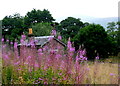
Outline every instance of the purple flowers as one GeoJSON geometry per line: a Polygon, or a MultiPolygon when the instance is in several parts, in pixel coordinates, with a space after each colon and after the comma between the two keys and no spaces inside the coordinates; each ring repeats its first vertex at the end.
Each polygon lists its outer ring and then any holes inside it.
{"type": "Polygon", "coordinates": [[[52,30],[52,35],[56,36],[56,30],[54,30],[56,29],[52,30]]]}
{"type": "Polygon", "coordinates": [[[1,41],[4,42],[4,38],[2,38],[1,41]]]}
{"type": "Polygon", "coordinates": [[[114,73],[110,73],[110,76],[114,76],[115,74],[114,73]]]}
{"type": "Polygon", "coordinates": [[[63,38],[59,35],[58,38],[60,40],[63,38]]]}
{"type": "Polygon", "coordinates": [[[76,62],[80,61],[79,62],[87,61],[86,53],[85,49],[83,50],[79,50],[76,57],[76,62]]]}
{"type": "MultiPolygon", "coordinates": [[[[51,44],[38,48],[40,49],[33,48],[35,45],[33,40],[31,39],[30,38],[31,44],[29,45],[34,46],[32,47],[25,46],[20,46],[20,55],[17,55],[16,52],[18,53],[18,49],[17,48],[18,44],[16,41],[14,44],[14,51],[13,51],[9,49],[3,50],[3,66],[7,68],[12,66],[14,69],[14,71],[10,70],[14,73],[15,71],[16,77],[22,76],[27,81],[27,79],[32,79],[34,81],[30,81],[30,80],[28,82],[31,82],[35,84],[53,84],[53,83],[57,84],[62,83],[66,84],[70,83],[77,84],[81,84],[82,82],[82,78],[83,80],[88,73],[93,69],[86,64],[87,62],[86,50],[81,48],[76,52],[75,49],[75,47],[73,47],[73,42],[72,44],[69,37],[69,39],[67,43],[67,48],[63,53],[63,51],[59,45],[56,47],[55,48],[54,43],[52,40],[53,37],[50,38],[49,38],[51,44]]],[[[22,34],[21,41],[23,44],[27,42],[25,42],[26,37],[27,36],[23,35],[22,34]]],[[[12,79],[17,82],[20,82],[15,80],[14,75],[11,76],[13,76],[12,79]]],[[[111,73],[108,75],[113,76],[116,74],[111,73]]],[[[58,36],[58,39],[61,40],[61,36],[58,36]]],[[[99,55],[95,58],[98,60],[99,59],[99,55]]],[[[7,45],[3,45],[4,49],[7,45]]],[[[53,30],[54,34],[56,33],[53,30]]]]}
{"type": "Polygon", "coordinates": [[[14,44],[14,48],[16,49],[18,45],[16,41],[14,44]]]}
{"type": "Polygon", "coordinates": [[[97,55],[96,60],[99,60],[99,56],[98,57],[97,55]]]}

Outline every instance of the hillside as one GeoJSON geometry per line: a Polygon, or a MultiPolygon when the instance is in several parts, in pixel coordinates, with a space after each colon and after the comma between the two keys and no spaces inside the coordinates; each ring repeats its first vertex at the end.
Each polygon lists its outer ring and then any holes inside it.
{"type": "Polygon", "coordinates": [[[102,18],[98,18],[88,17],[84,18],[86,17],[82,17],[81,20],[84,22],[86,22],[98,24],[102,25],[104,28],[108,28],[107,27],[108,22],[117,22],[118,21],[118,17],[114,17],[102,18]]]}

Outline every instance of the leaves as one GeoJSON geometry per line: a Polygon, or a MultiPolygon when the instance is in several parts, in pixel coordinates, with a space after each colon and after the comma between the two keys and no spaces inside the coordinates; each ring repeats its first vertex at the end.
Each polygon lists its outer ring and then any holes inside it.
{"type": "Polygon", "coordinates": [[[33,30],[33,34],[36,36],[45,36],[50,35],[51,30],[52,32],[52,28],[50,24],[51,23],[39,23],[37,24],[32,26],[33,30]]]}
{"type": "Polygon", "coordinates": [[[89,58],[87,59],[94,59],[94,58],[97,54],[98,52],[100,56],[104,58],[106,55],[107,57],[107,52],[109,52],[108,47],[109,45],[109,47],[111,46],[111,42],[109,40],[107,36],[107,33],[106,33],[104,28],[102,26],[93,24],[91,24],[87,26],[81,29],[80,28],[79,34],[74,37],[75,45],[76,48],[78,48],[78,46],[84,44],[84,46],[87,51],[87,55],[89,58]],[[94,52],[96,49],[97,53],[94,52]]]}
{"type": "Polygon", "coordinates": [[[58,31],[60,31],[64,38],[65,37],[67,40],[70,36],[72,38],[76,35],[79,30],[83,25],[83,22],[80,21],[80,19],[77,19],[72,17],[68,17],[68,18],[60,22],[60,24],[58,28],[58,31]]]}

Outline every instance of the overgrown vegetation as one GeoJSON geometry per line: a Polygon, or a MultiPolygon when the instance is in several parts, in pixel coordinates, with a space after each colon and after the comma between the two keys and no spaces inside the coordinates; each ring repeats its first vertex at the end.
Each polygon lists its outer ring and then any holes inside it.
{"type": "MultiPolygon", "coordinates": [[[[67,47],[67,51],[65,51],[65,53],[60,51],[60,47],[58,45],[58,51],[56,52],[52,49],[54,49],[52,38],[50,41],[51,48],[50,46],[50,51],[48,51],[47,53],[46,48],[37,50],[35,47],[35,45],[31,44],[31,47],[28,48],[27,45],[21,45],[20,48],[20,57],[18,54],[17,41],[14,45],[14,51],[12,51],[13,47],[10,48],[12,49],[8,49],[8,47],[9,45],[4,44],[4,42],[2,39],[3,43],[3,47],[2,45],[3,50],[2,55],[3,62],[3,66],[2,71],[3,71],[2,78],[2,84],[46,84],[118,84],[118,64],[104,63],[99,63],[99,56],[97,56],[95,62],[91,63],[92,62],[87,61],[86,52],[84,49],[80,49],[77,53],[76,57],[74,60],[73,57],[75,49],[72,45],[69,39],[68,42],[67,47]]],[[[22,42],[24,42],[25,38],[25,36],[21,36],[24,37],[22,42]]]]}

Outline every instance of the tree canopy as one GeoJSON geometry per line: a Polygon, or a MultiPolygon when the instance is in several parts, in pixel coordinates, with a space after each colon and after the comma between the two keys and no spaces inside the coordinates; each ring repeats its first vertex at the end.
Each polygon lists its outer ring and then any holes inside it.
{"type": "Polygon", "coordinates": [[[78,48],[80,47],[78,46],[83,44],[85,49],[86,49],[87,53],[87,55],[89,58],[90,59],[94,59],[97,54],[98,53],[100,57],[107,57],[108,55],[108,53],[110,53],[112,49],[111,39],[110,41],[109,39],[106,32],[105,31],[105,30],[102,26],[94,24],[91,24],[79,30],[79,32],[74,38],[75,46],[77,50],[78,48]]]}
{"type": "Polygon", "coordinates": [[[81,19],[77,19],[73,17],[69,17],[66,19],[61,21],[59,27],[58,25],[58,29],[57,29],[60,33],[61,31],[61,35],[66,38],[68,39],[70,36],[72,38],[76,35],[80,28],[82,28],[84,24],[83,23],[83,22],[79,20],[81,19]]]}
{"type": "Polygon", "coordinates": [[[11,15],[9,16],[5,16],[2,21],[2,25],[3,29],[2,30],[2,34],[5,39],[10,39],[8,40],[14,41],[20,34],[21,36],[21,32],[22,33],[24,29],[23,28],[24,26],[23,21],[23,17],[19,15],[21,14],[17,13],[12,16],[11,15]]]}
{"type": "Polygon", "coordinates": [[[43,11],[34,9],[33,10],[29,12],[25,15],[24,22],[26,26],[26,27],[30,27],[35,24],[37,23],[48,22],[50,23],[51,22],[55,20],[52,16],[48,10],[44,9],[43,11]]]}
{"type": "Polygon", "coordinates": [[[39,23],[37,24],[32,26],[34,36],[45,36],[50,35],[51,31],[52,31],[52,27],[50,23],[39,23]]]}

